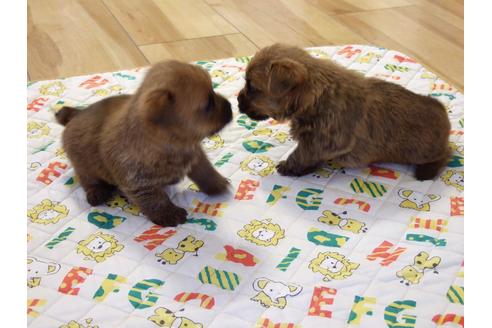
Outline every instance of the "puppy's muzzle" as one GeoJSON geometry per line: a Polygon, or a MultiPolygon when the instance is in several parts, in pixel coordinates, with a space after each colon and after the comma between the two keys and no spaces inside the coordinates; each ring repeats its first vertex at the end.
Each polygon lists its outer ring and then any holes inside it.
{"type": "Polygon", "coordinates": [[[249,117],[254,120],[259,120],[257,121],[265,120],[269,118],[269,116],[257,113],[256,113],[252,110],[248,100],[244,93],[243,89],[239,94],[238,97],[238,106],[240,113],[246,114],[249,117]]]}

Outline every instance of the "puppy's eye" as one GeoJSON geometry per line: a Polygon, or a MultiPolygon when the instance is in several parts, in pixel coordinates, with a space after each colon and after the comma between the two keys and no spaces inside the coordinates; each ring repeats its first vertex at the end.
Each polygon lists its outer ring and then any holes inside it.
{"type": "Polygon", "coordinates": [[[257,91],[259,91],[254,87],[253,87],[250,80],[248,80],[250,79],[246,80],[246,87],[249,92],[253,93],[257,91]]]}

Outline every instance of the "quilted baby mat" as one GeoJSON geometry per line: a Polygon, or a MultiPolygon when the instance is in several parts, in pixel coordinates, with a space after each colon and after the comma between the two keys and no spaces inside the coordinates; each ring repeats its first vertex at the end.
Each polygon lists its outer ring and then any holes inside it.
{"type": "Polygon", "coordinates": [[[415,92],[437,98],[446,106],[452,125],[450,139],[453,155],[445,169],[432,181],[419,182],[413,179],[411,167],[384,163],[359,169],[326,166],[312,174],[297,178],[279,176],[275,164],[286,158],[295,146],[287,126],[272,120],[257,122],[238,112],[236,96],[244,83],[244,71],[250,57],[195,62],[210,72],[215,90],[228,98],[233,105],[234,119],[222,132],[203,141],[203,147],[218,170],[231,181],[231,194],[209,198],[187,179],[168,189],[175,203],[189,211],[187,223],[175,228],[164,228],[154,225],[120,194],[103,206],[90,207],[61,145],[62,126],[55,122],[54,113],[64,105],[83,107],[111,95],[135,92],[147,69],[139,69],[31,83],[28,87],[27,124],[28,152],[28,199],[27,312],[29,328],[80,327],[263,327],[267,328],[320,327],[464,327],[463,214],[464,137],[463,94],[403,53],[370,46],[348,45],[308,49],[313,56],[331,59],[348,68],[401,85],[415,92]]]}

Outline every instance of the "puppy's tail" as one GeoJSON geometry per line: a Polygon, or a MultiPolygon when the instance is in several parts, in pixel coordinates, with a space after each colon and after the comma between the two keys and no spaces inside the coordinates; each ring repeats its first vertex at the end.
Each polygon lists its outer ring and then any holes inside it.
{"type": "Polygon", "coordinates": [[[55,115],[56,119],[60,124],[65,125],[79,113],[79,110],[73,107],[64,106],[64,107],[59,110],[55,115]]]}
{"type": "Polygon", "coordinates": [[[442,159],[433,162],[421,164],[416,165],[415,175],[416,179],[421,181],[426,180],[432,180],[439,172],[448,162],[448,157],[450,156],[447,156],[442,159]]]}

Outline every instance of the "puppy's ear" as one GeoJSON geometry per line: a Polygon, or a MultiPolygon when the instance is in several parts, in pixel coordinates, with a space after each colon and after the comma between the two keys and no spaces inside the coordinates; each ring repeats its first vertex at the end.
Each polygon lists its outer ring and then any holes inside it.
{"type": "Polygon", "coordinates": [[[141,97],[140,102],[141,109],[143,116],[146,120],[155,124],[161,125],[165,125],[170,119],[170,115],[172,115],[172,108],[175,102],[175,98],[174,94],[170,91],[165,89],[158,89],[145,92],[141,97]]]}
{"type": "Polygon", "coordinates": [[[268,73],[269,78],[268,85],[268,89],[272,94],[280,96],[289,91],[296,86],[302,83],[307,79],[308,73],[306,67],[301,63],[291,59],[286,59],[273,60],[268,67],[269,72],[268,73]]]}

